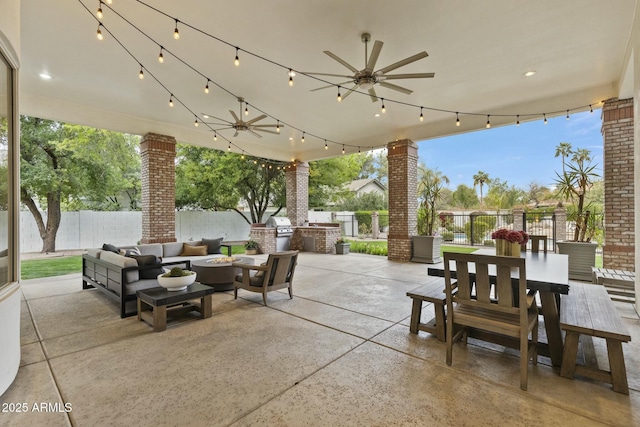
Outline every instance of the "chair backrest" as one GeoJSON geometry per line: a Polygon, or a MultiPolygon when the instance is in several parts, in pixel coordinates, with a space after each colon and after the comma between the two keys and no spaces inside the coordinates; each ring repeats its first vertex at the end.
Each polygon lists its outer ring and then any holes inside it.
{"type": "Polygon", "coordinates": [[[267,265],[268,269],[265,273],[264,276],[268,286],[281,284],[292,281],[297,261],[298,251],[289,251],[285,252],[273,253],[268,256],[267,265]]]}
{"type": "Polygon", "coordinates": [[[514,314],[519,313],[521,317],[521,323],[526,322],[527,310],[526,268],[524,258],[444,252],[445,276],[445,288],[447,299],[448,310],[452,312],[453,303],[463,306],[471,306],[488,310],[514,314]]]}
{"type": "Polygon", "coordinates": [[[547,253],[547,236],[545,235],[530,235],[529,237],[531,241],[531,251],[538,254],[539,250],[540,242],[544,243],[543,244],[543,249],[544,253],[547,253]]]}

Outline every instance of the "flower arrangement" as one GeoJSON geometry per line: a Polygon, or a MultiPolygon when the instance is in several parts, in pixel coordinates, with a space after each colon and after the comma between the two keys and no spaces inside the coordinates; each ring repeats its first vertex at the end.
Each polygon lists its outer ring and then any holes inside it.
{"type": "Polygon", "coordinates": [[[502,228],[492,233],[492,239],[498,240],[499,239],[504,240],[511,243],[526,244],[529,239],[529,234],[521,230],[519,231],[509,230],[502,228]]]}
{"type": "Polygon", "coordinates": [[[251,239],[249,239],[244,245],[245,249],[251,250],[255,250],[258,249],[259,245],[258,242],[255,241],[251,239]]]}

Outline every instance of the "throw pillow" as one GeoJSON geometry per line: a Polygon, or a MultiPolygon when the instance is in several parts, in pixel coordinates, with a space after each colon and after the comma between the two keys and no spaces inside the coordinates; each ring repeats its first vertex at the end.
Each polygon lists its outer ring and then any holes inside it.
{"type": "Polygon", "coordinates": [[[119,249],[114,245],[105,243],[102,247],[103,250],[112,252],[118,254],[119,254],[119,249]]]}
{"type": "Polygon", "coordinates": [[[221,252],[221,244],[223,240],[223,238],[211,239],[202,238],[202,245],[206,245],[208,249],[207,250],[207,254],[220,254],[221,252]]]}
{"type": "Polygon", "coordinates": [[[141,269],[139,273],[140,279],[156,279],[158,275],[163,274],[164,270],[161,265],[160,260],[154,255],[130,255],[130,257],[136,259],[139,267],[146,266],[157,266],[153,268],[145,268],[141,269]]]}
{"type": "Polygon", "coordinates": [[[120,255],[129,257],[132,255],[141,255],[141,254],[138,248],[133,248],[129,249],[120,249],[119,254],[120,252],[120,255]]]}
{"type": "Polygon", "coordinates": [[[207,246],[192,246],[187,244],[183,244],[183,248],[182,252],[179,256],[203,256],[207,255],[207,246]]]}

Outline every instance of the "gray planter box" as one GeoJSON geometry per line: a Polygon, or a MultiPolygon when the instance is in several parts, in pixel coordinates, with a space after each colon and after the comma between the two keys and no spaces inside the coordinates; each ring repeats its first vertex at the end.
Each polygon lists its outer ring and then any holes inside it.
{"type": "Polygon", "coordinates": [[[595,254],[597,246],[597,243],[585,242],[577,242],[561,241],[556,243],[560,254],[567,254],[569,257],[569,279],[587,281],[592,282],[592,272],[591,267],[595,266],[595,254]]]}
{"type": "Polygon", "coordinates": [[[340,244],[336,244],[335,246],[336,250],[336,254],[349,254],[350,250],[350,243],[344,243],[340,244]]]}
{"type": "Polygon", "coordinates": [[[443,261],[440,255],[442,238],[441,236],[412,236],[412,254],[411,261],[416,262],[434,264],[443,261]]]}

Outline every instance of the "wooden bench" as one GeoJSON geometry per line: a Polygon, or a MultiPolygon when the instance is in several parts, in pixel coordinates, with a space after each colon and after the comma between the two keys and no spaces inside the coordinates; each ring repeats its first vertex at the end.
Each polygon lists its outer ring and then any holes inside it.
{"type": "Polygon", "coordinates": [[[444,291],[444,284],[439,281],[432,284],[422,286],[406,293],[413,301],[410,325],[410,332],[416,334],[420,331],[424,331],[435,335],[439,341],[446,341],[446,328],[445,311],[446,297],[444,291]],[[435,317],[426,323],[420,323],[422,309],[422,305],[424,301],[432,303],[435,311],[435,317]]]}
{"type": "Polygon", "coordinates": [[[561,295],[560,326],[566,333],[561,371],[561,377],[572,378],[577,374],[605,382],[611,383],[614,391],[629,395],[624,357],[622,347],[622,342],[629,342],[631,338],[605,288],[592,284],[572,284],[568,295],[561,295]],[[606,339],[610,370],[602,370],[592,366],[577,365],[577,358],[578,342],[581,334],[589,336],[602,338],[606,339]]]}
{"type": "Polygon", "coordinates": [[[592,267],[592,282],[604,286],[611,297],[613,301],[628,302],[635,304],[636,299],[635,296],[635,273],[627,271],[621,270],[601,268],[592,267]]]}

